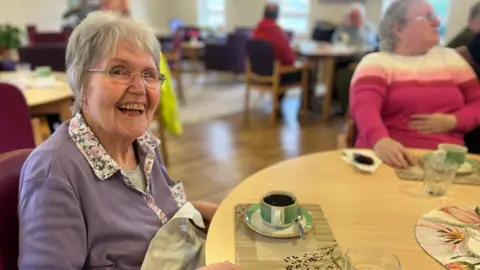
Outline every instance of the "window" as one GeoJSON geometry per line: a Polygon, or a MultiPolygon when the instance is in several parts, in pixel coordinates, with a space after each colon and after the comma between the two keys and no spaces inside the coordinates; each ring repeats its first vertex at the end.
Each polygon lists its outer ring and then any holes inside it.
{"type": "MultiPolygon", "coordinates": [[[[439,29],[440,36],[443,41],[443,37],[444,38],[448,21],[451,1],[449,0],[428,0],[433,7],[434,7],[436,14],[438,17],[441,23],[439,29]]],[[[382,12],[382,16],[386,10],[388,6],[392,1],[393,0],[383,0],[382,12]]]]}
{"type": "Polygon", "coordinates": [[[201,26],[209,27],[216,29],[220,27],[225,27],[226,21],[226,0],[199,0],[198,3],[198,21],[201,26]]]}
{"type": "Polygon", "coordinates": [[[279,25],[286,30],[292,31],[298,34],[307,34],[309,31],[309,20],[310,0],[278,0],[273,2],[279,3],[280,8],[279,25]]]}

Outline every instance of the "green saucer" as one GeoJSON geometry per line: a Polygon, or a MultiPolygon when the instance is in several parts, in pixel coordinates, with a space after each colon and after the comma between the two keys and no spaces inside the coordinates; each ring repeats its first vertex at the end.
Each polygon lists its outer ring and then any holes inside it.
{"type": "MultiPolygon", "coordinates": [[[[479,165],[478,161],[471,159],[466,158],[464,164],[467,163],[470,165],[469,168],[465,168],[459,167],[457,170],[456,174],[459,175],[467,175],[475,173],[478,169],[479,165]]],[[[435,153],[429,153],[424,155],[421,157],[422,165],[435,153]]]]}
{"type": "MultiPolygon", "coordinates": [[[[275,228],[265,224],[260,215],[260,203],[254,204],[246,211],[244,221],[249,228],[254,231],[262,235],[274,238],[288,238],[299,237],[299,232],[298,234],[297,228],[294,223],[293,225],[288,227],[279,229],[280,228],[275,228]]],[[[306,234],[312,229],[313,225],[313,219],[310,213],[306,209],[302,208],[303,217],[300,222],[306,234]]]]}

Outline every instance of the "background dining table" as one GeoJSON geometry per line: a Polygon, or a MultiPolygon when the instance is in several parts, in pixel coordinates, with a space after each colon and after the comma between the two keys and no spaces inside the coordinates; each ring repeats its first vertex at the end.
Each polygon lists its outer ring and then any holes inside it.
{"type": "MultiPolygon", "coordinates": [[[[68,121],[72,116],[71,109],[73,94],[66,80],[66,74],[62,72],[54,72],[55,82],[50,85],[37,86],[33,85],[25,87],[22,91],[33,116],[49,114],[59,114],[61,121],[68,121]]],[[[25,80],[25,78],[21,78],[22,75],[16,72],[0,72],[0,81],[14,82],[17,81],[25,80]]]]}
{"type": "MultiPolygon", "coordinates": [[[[265,169],[251,176],[235,188],[221,204],[214,217],[209,229],[206,246],[206,264],[225,261],[236,262],[235,243],[235,229],[234,208],[238,204],[259,202],[262,195],[271,190],[287,190],[297,196],[299,204],[316,204],[320,205],[342,252],[352,245],[379,245],[390,250],[400,259],[403,269],[443,269],[445,268],[424,252],[416,240],[414,233],[415,224],[422,215],[436,208],[447,206],[477,205],[480,186],[453,184],[447,195],[442,197],[430,197],[422,191],[422,181],[408,181],[399,179],[393,169],[383,164],[372,174],[361,172],[341,159],[342,151],[338,150],[309,155],[285,161],[265,169]]],[[[412,150],[417,156],[427,151],[412,150]]],[[[478,159],[477,155],[471,158],[478,159]]]]}
{"type": "MultiPolygon", "coordinates": [[[[328,121],[331,117],[332,114],[334,91],[335,65],[337,60],[341,58],[358,57],[362,56],[374,50],[374,48],[366,46],[361,48],[352,46],[348,46],[340,44],[333,44],[326,42],[316,42],[308,41],[306,42],[301,42],[292,45],[293,49],[297,55],[306,59],[310,64],[313,74],[317,75],[319,70],[319,65],[321,61],[323,64],[323,83],[325,87],[325,94],[321,105],[322,107],[322,117],[324,121],[328,121]]],[[[317,85],[317,77],[313,77],[313,84],[317,85]]]]}

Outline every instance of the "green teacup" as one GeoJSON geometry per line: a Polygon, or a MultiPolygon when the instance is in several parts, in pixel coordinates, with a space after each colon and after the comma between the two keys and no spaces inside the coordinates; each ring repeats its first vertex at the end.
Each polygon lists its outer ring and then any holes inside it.
{"type": "Polygon", "coordinates": [[[50,77],[52,75],[52,71],[51,67],[47,66],[40,66],[35,69],[35,75],[38,77],[50,77]]]}
{"type": "Polygon", "coordinates": [[[468,152],[468,148],[460,145],[450,144],[440,144],[437,151],[445,154],[445,155],[446,160],[449,160],[454,162],[455,163],[460,165],[464,163],[468,152]]]}
{"type": "Polygon", "coordinates": [[[268,225],[274,227],[280,228],[287,227],[293,224],[297,216],[298,205],[296,197],[292,193],[283,191],[272,191],[264,195],[260,203],[260,212],[262,220],[268,225]]]}

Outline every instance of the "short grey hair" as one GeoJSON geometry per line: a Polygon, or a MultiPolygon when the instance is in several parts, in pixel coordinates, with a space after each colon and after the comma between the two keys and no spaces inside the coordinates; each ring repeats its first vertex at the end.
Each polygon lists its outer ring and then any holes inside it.
{"type": "Polygon", "coordinates": [[[468,22],[470,22],[475,19],[480,17],[480,1],[476,3],[470,8],[468,20],[468,22]]]}
{"type": "Polygon", "coordinates": [[[364,21],[365,19],[366,21],[367,11],[365,5],[362,3],[352,3],[349,7],[347,11],[344,15],[343,19],[345,24],[349,24],[349,17],[352,12],[356,10],[359,11],[360,15],[364,21]]]}
{"type": "Polygon", "coordinates": [[[160,45],[156,37],[151,28],[146,25],[129,18],[122,17],[112,12],[97,11],[89,14],[74,30],[69,39],[66,51],[66,61],[67,81],[71,88],[74,95],[74,103],[72,107],[72,112],[74,115],[82,109],[83,95],[85,83],[88,78],[89,69],[107,57],[114,55],[119,42],[123,41],[127,41],[132,43],[143,51],[148,51],[154,59],[157,71],[159,71],[160,51],[160,45]]]}
{"type": "Polygon", "coordinates": [[[379,30],[379,35],[380,43],[379,47],[380,51],[393,52],[397,43],[397,36],[395,32],[396,27],[405,25],[407,21],[407,13],[411,4],[414,3],[424,2],[426,0],[394,0],[388,7],[381,20],[379,30]]]}
{"type": "Polygon", "coordinates": [[[362,3],[352,3],[349,7],[347,14],[349,15],[351,13],[356,10],[359,11],[362,17],[365,18],[367,14],[367,11],[365,5],[362,3]]]}

